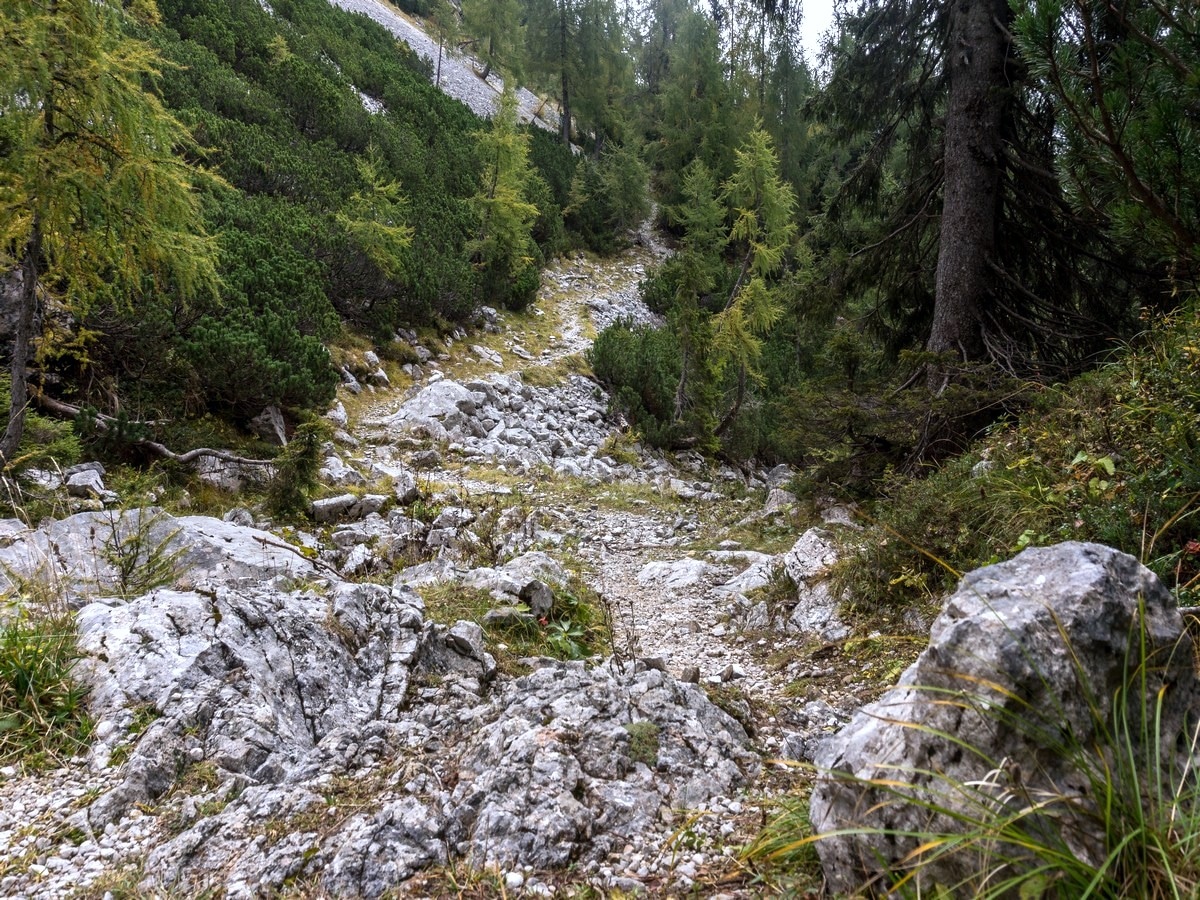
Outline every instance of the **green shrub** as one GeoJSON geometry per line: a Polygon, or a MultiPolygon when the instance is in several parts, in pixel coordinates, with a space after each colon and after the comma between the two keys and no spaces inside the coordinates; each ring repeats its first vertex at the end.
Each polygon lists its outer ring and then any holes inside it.
{"type": "Polygon", "coordinates": [[[917,603],[950,587],[957,573],[1007,557],[1025,547],[1070,539],[1099,541],[1139,557],[1165,582],[1176,586],[1187,605],[1200,581],[1200,544],[1194,519],[1200,506],[1200,384],[1193,375],[1200,335],[1197,307],[1192,304],[1148,332],[1115,361],[1060,388],[1042,388],[1026,414],[1013,423],[997,425],[970,453],[952,459],[923,478],[891,472],[883,478],[872,514],[878,521],[857,552],[839,563],[838,580],[856,602],[868,606],[917,603]]]}
{"type": "MultiPolygon", "coordinates": [[[[18,449],[17,457],[6,466],[5,475],[11,475],[35,468],[57,470],[64,469],[78,462],[82,453],[81,443],[71,423],[45,417],[30,409],[26,414],[24,431],[18,449]]],[[[0,407],[7,411],[11,402],[10,386],[11,381],[8,375],[0,376],[0,407]]]]}
{"type": "Polygon", "coordinates": [[[618,322],[598,334],[588,358],[597,378],[611,389],[614,405],[627,415],[632,425],[654,446],[670,447],[681,434],[681,428],[673,423],[675,392],[680,373],[681,359],[677,342],[670,330],[639,326],[633,326],[626,322],[618,322]]]}
{"type": "Polygon", "coordinates": [[[267,506],[271,513],[278,516],[289,516],[301,514],[307,510],[309,495],[316,486],[318,473],[321,463],[321,446],[330,437],[330,426],[324,420],[313,417],[299,424],[289,443],[276,459],[274,475],[268,487],[267,506]]]}

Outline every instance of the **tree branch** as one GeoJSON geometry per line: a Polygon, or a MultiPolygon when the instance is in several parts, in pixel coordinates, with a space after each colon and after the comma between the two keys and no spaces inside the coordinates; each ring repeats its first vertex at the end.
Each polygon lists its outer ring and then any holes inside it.
{"type": "MultiPolygon", "coordinates": [[[[208,457],[232,464],[263,467],[275,465],[275,461],[242,457],[226,451],[208,448],[196,448],[179,454],[158,442],[143,438],[131,442],[136,446],[141,447],[160,457],[182,464],[189,464],[202,457],[208,457]]],[[[40,392],[34,392],[34,399],[39,406],[59,415],[73,418],[81,415],[83,411],[79,408],[47,396],[40,392]]],[[[113,418],[96,412],[93,419],[101,431],[109,432],[115,423],[113,418]]]]}

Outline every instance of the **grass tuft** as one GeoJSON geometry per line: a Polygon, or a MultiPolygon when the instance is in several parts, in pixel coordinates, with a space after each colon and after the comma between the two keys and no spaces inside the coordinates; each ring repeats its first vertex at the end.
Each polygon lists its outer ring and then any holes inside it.
{"type": "Polygon", "coordinates": [[[24,610],[0,627],[0,763],[18,763],[30,769],[46,768],[76,754],[86,747],[93,727],[86,709],[87,689],[74,677],[73,666],[80,657],[73,618],[67,613],[38,613],[24,610]]]}

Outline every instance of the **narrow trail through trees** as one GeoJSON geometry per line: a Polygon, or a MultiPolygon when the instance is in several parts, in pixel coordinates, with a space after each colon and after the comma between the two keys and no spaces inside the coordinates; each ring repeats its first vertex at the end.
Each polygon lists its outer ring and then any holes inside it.
{"type": "MultiPolygon", "coordinates": [[[[784,703],[785,676],[767,667],[767,656],[781,649],[781,640],[738,624],[746,602],[736,580],[753,568],[751,586],[768,577],[775,557],[724,539],[728,524],[758,513],[762,496],[747,489],[743,472],[702,464],[698,457],[676,460],[650,450],[621,433],[619,421],[603,422],[613,443],[623,443],[625,454],[636,454],[636,481],[602,481],[536,472],[508,474],[503,489],[529,505],[565,537],[561,546],[544,548],[569,568],[574,568],[612,604],[614,654],[643,660],[727,693],[735,706],[765,710],[784,703]]],[[[653,324],[658,320],[642,303],[637,286],[649,267],[666,256],[666,249],[644,228],[636,245],[608,260],[597,260],[580,255],[562,259],[546,271],[535,309],[522,315],[500,314],[495,334],[461,338],[407,390],[375,399],[350,429],[385,465],[410,461],[413,456],[381,442],[377,428],[431,382],[451,381],[466,385],[521,376],[538,386],[553,378],[570,379],[563,362],[583,359],[598,331],[618,318],[653,324]],[[492,362],[481,360],[477,341],[490,338],[492,362]],[[537,356],[524,349],[541,345],[537,356]],[[491,371],[480,375],[481,364],[491,371]]],[[[463,463],[479,451],[473,440],[440,446],[441,465],[422,477],[469,495],[496,492],[494,462],[463,463]]],[[[774,753],[781,737],[769,733],[774,716],[765,715],[763,744],[774,753]]],[[[600,386],[591,381],[591,391],[608,404],[600,386]]],[[[551,383],[544,389],[554,395],[559,386],[551,383]]]]}

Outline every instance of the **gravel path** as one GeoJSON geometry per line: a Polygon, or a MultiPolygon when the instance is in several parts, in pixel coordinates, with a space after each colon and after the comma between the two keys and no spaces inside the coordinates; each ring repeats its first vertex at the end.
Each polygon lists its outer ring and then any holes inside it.
{"type": "MultiPolygon", "coordinates": [[[[486,81],[480,77],[483,67],[474,57],[455,50],[443,49],[440,87],[446,94],[461,101],[479,116],[487,118],[494,114],[503,88],[503,80],[493,72],[486,81]]],[[[427,35],[419,23],[395,7],[377,0],[330,0],[345,10],[365,15],[383,26],[433,65],[436,77],[439,49],[437,41],[427,35]]],[[[543,102],[524,87],[517,91],[519,115],[521,122],[534,122],[547,130],[558,131],[558,118],[551,104],[543,102]]]]}
{"type": "MultiPolygon", "coordinates": [[[[613,603],[616,616],[616,643],[619,654],[657,660],[677,676],[691,675],[710,685],[732,684],[755,703],[783,703],[784,676],[764,668],[767,640],[730,625],[739,598],[736,590],[724,586],[749,564],[735,552],[711,555],[692,547],[701,533],[710,532],[720,503],[708,482],[700,482],[699,496],[683,500],[668,484],[697,485],[698,474],[678,468],[671,459],[640,447],[643,457],[636,478],[649,473],[658,490],[640,501],[639,512],[613,511],[596,502],[596,494],[623,488],[591,484],[573,489],[561,479],[549,490],[542,475],[534,473],[512,489],[537,503],[571,537],[572,555],[583,564],[592,586],[613,603]]],[[[638,282],[669,253],[647,227],[628,250],[612,258],[597,260],[581,255],[560,260],[545,271],[537,305],[558,326],[549,346],[536,361],[542,365],[588,351],[594,335],[618,319],[648,324],[662,323],[641,301],[638,282]]],[[[457,372],[463,364],[478,366],[478,360],[467,350],[472,338],[456,342],[453,352],[432,371],[432,379],[471,380],[457,372]]],[[[372,403],[364,421],[384,420],[425,384],[420,382],[403,396],[392,394],[372,403]]],[[[509,348],[531,342],[516,317],[500,316],[501,338],[509,348]]],[[[489,489],[485,482],[474,482],[459,471],[440,470],[440,477],[470,491],[489,489]]],[[[530,364],[508,352],[492,378],[510,377],[530,364]]],[[[763,742],[772,749],[779,743],[767,720],[763,742]]],[[[761,559],[751,547],[749,560],[761,559]]],[[[777,649],[782,639],[775,638],[770,649],[777,649]]],[[[473,452],[468,440],[464,456],[473,452]]]]}

